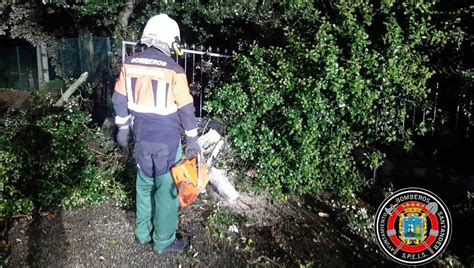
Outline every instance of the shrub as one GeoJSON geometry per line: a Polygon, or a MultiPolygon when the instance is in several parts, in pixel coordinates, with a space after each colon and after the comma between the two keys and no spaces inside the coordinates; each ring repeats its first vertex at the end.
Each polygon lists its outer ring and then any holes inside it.
{"type": "Polygon", "coordinates": [[[60,92],[65,86],[65,81],[59,79],[55,79],[48,82],[44,82],[41,86],[40,84],[40,90],[42,90],[54,92],[60,92]]]}
{"type": "Polygon", "coordinates": [[[122,163],[117,161],[119,154],[102,135],[99,128],[92,125],[90,114],[79,105],[78,101],[71,101],[63,109],[52,108],[52,100],[48,94],[42,93],[36,93],[31,97],[28,108],[23,111],[11,111],[0,119],[0,217],[4,218],[19,212],[28,212],[34,209],[45,208],[52,205],[60,205],[69,207],[95,203],[111,196],[123,201],[127,198],[119,179],[124,168],[122,163]]]}
{"type": "MultiPolygon", "coordinates": [[[[285,45],[278,47],[263,47],[257,44],[252,45],[249,55],[234,55],[235,73],[230,81],[214,93],[207,109],[228,125],[226,133],[242,161],[254,166],[257,171],[256,184],[278,195],[289,193],[301,194],[327,191],[345,199],[352,199],[354,193],[369,183],[360,171],[361,167],[373,169],[382,164],[383,154],[377,149],[379,145],[398,141],[404,143],[406,148],[410,148],[412,131],[404,123],[408,111],[425,101],[428,91],[426,84],[431,72],[426,66],[427,58],[416,49],[428,34],[429,30],[424,20],[422,9],[431,7],[406,4],[395,6],[388,1],[377,10],[371,5],[366,3],[338,5],[331,16],[309,9],[298,9],[294,15],[299,19],[285,29],[285,45]],[[411,16],[414,11],[421,14],[407,18],[404,14],[411,16]]],[[[425,129],[422,124],[417,130],[425,129]]]]}

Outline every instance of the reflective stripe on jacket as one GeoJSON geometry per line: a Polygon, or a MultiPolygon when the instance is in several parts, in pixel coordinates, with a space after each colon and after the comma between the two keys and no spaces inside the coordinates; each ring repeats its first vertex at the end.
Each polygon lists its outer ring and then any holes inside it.
{"type": "MultiPolygon", "coordinates": [[[[161,145],[168,147],[166,154],[157,153],[154,157],[159,156],[160,160],[155,158],[153,166],[164,166],[157,162],[173,162],[176,155],[176,151],[183,131],[192,132],[196,129],[196,122],[194,112],[193,98],[190,94],[185,71],[174,60],[154,47],[150,47],[143,52],[127,58],[121,68],[120,74],[115,85],[115,90],[112,98],[113,106],[116,116],[116,124],[128,124],[130,112],[134,117],[134,134],[135,142],[141,142],[161,144],[158,148],[165,148],[161,145]]],[[[153,177],[160,174],[152,174],[143,170],[147,176],[153,177]]],[[[148,166],[149,163],[141,163],[137,160],[139,166],[148,166]]],[[[166,165],[165,173],[170,168],[166,165]]]]}
{"type": "Polygon", "coordinates": [[[127,58],[122,66],[120,74],[115,86],[115,91],[113,99],[114,108],[118,121],[126,121],[126,118],[129,114],[128,110],[137,118],[142,118],[148,121],[160,121],[164,127],[177,127],[183,130],[190,131],[196,128],[193,99],[189,92],[186,75],[182,67],[177,64],[172,58],[167,56],[156,48],[150,47],[143,52],[127,58]]]}

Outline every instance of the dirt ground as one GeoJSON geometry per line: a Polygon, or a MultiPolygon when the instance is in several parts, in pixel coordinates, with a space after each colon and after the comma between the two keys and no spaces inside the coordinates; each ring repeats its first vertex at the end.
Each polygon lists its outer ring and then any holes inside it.
{"type": "Polygon", "coordinates": [[[241,194],[240,201],[230,204],[220,201],[213,191],[209,191],[194,205],[180,211],[180,233],[191,242],[187,252],[181,255],[155,256],[150,247],[143,247],[136,244],[133,237],[134,215],[133,211],[121,208],[111,200],[88,208],[63,211],[43,212],[37,217],[25,216],[15,220],[9,231],[10,252],[7,262],[7,267],[28,266],[151,266],[201,266],[208,267],[261,265],[278,266],[296,266],[300,265],[324,267],[328,266],[337,267],[354,266],[379,266],[387,263],[375,245],[341,229],[332,223],[332,211],[321,211],[323,207],[315,207],[300,200],[292,200],[272,203],[268,195],[259,195],[241,194]]]}
{"type": "Polygon", "coordinates": [[[9,108],[17,109],[21,107],[30,94],[29,92],[10,89],[0,89],[0,114],[2,114],[9,108]]]}

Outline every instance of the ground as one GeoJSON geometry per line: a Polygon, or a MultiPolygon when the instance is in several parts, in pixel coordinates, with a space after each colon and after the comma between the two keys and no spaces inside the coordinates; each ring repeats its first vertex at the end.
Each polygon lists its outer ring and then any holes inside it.
{"type": "Polygon", "coordinates": [[[315,207],[316,202],[312,204],[295,199],[285,201],[271,202],[270,196],[265,194],[257,195],[242,193],[239,201],[231,204],[220,200],[211,189],[207,194],[203,194],[195,205],[180,211],[180,233],[190,241],[190,246],[186,253],[180,255],[158,256],[154,255],[150,247],[143,247],[134,243],[133,229],[134,221],[133,211],[119,207],[111,200],[86,208],[63,211],[59,210],[39,213],[37,217],[19,215],[11,227],[9,232],[10,250],[7,266],[75,266],[79,265],[106,266],[124,265],[128,266],[157,265],[192,265],[217,267],[226,266],[242,266],[264,264],[272,266],[302,265],[327,266],[349,266],[353,264],[377,266],[387,262],[379,252],[375,245],[340,228],[334,222],[333,215],[328,206],[315,207]]]}
{"type": "MultiPolygon", "coordinates": [[[[370,229],[363,229],[372,223],[370,216],[375,208],[368,205],[345,206],[336,203],[324,195],[276,200],[270,195],[264,192],[256,194],[239,184],[240,198],[232,204],[225,201],[209,185],[207,192],[201,195],[195,204],[180,211],[179,226],[179,233],[190,241],[190,247],[182,254],[173,254],[166,256],[155,256],[150,246],[143,247],[134,242],[133,228],[134,224],[134,212],[132,206],[124,207],[111,200],[85,208],[66,210],[59,209],[39,212],[35,215],[16,215],[8,231],[9,255],[6,263],[6,267],[29,266],[147,266],[170,266],[233,267],[238,266],[303,267],[377,267],[381,266],[396,267],[394,263],[386,259],[375,244],[370,229]],[[351,210],[361,217],[360,222],[368,223],[362,228],[357,229],[357,221],[350,223],[343,213],[351,210]]],[[[450,255],[446,255],[431,263],[429,267],[462,267],[463,265],[450,255]]]]}
{"type": "Polygon", "coordinates": [[[0,114],[2,114],[9,108],[17,109],[21,108],[23,104],[27,98],[30,94],[28,92],[24,91],[15,90],[9,89],[0,89],[0,114]]]}

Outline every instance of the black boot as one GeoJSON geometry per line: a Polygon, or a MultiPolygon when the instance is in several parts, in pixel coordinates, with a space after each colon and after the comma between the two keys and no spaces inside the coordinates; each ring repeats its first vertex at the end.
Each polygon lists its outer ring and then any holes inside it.
{"type": "Polygon", "coordinates": [[[163,255],[169,253],[180,253],[184,251],[188,244],[188,242],[183,238],[176,238],[171,244],[162,251],[161,252],[155,251],[154,252],[158,255],[163,255]]]}

